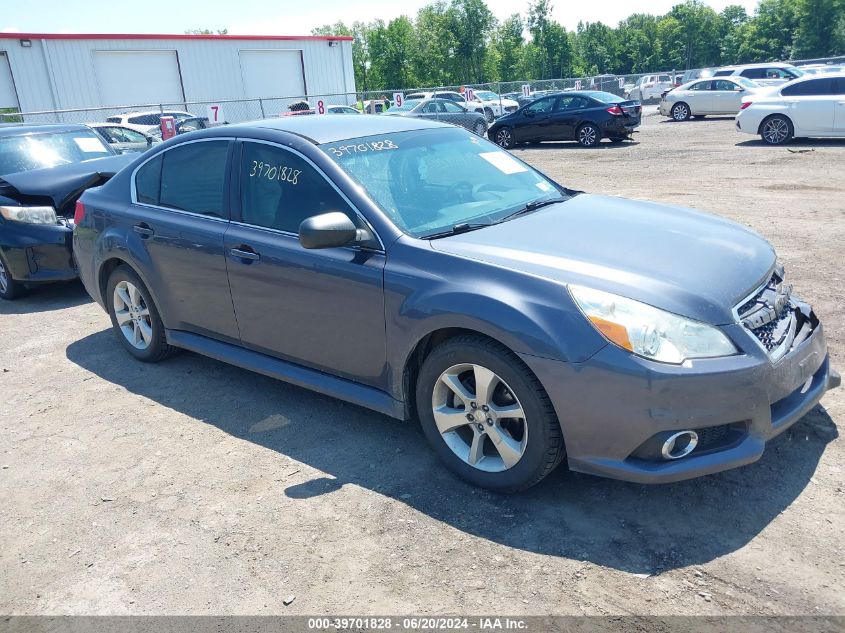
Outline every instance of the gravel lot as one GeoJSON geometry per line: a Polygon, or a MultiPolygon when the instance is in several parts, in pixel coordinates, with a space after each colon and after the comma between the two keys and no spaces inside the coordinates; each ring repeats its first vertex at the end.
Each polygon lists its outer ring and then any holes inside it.
{"type": "MultiPolygon", "coordinates": [[[[770,444],[761,462],[738,470],[680,484],[647,487],[559,471],[521,496],[498,496],[471,488],[444,472],[415,424],[406,424],[186,352],[156,367],[132,361],[113,338],[107,317],[77,283],[41,289],[18,302],[0,304],[0,613],[25,614],[728,614],[845,614],[845,553],[843,549],[845,450],[836,430],[845,424],[845,390],[832,392],[802,421],[770,444]]],[[[515,150],[517,154],[573,188],[699,207],[752,226],[775,244],[797,293],[814,304],[825,325],[835,367],[845,370],[845,210],[845,141],[801,142],[775,149],[734,131],[732,118],[672,123],[649,115],[633,143],[584,151],[571,144],[550,144],[515,150]]]]}

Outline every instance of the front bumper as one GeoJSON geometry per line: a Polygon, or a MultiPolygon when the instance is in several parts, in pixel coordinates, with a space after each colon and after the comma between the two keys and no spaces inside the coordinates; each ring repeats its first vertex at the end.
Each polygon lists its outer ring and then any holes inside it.
{"type": "Polygon", "coordinates": [[[670,114],[671,109],[670,107],[670,103],[664,99],[660,101],[658,108],[660,115],[668,117],[670,114]]]}
{"type": "Polygon", "coordinates": [[[77,273],[72,254],[72,224],[44,225],[5,221],[0,224],[0,251],[8,265],[9,271],[14,280],[24,283],[38,283],[76,279],[77,273]]]}
{"type": "MultiPolygon", "coordinates": [[[[722,471],[754,462],[761,458],[766,442],[793,425],[817,404],[826,391],[840,385],[840,377],[830,366],[821,323],[806,340],[774,364],[763,350],[751,345],[738,356],[690,361],[681,366],[665,365],[640,358],[610,344],[584,363],[569,363],[521,355],[546,388],[561,422],[570,470],[642,483],[667,483],[722,471]],[[677,460],[643,459],[634,454],[656,434],[692,429],[701,435],[731,428],[725,444],[698,448],[688,456],[677,460]]],[[[745,331],[741,325],[725,326],[738,341],[745,331]]]]}

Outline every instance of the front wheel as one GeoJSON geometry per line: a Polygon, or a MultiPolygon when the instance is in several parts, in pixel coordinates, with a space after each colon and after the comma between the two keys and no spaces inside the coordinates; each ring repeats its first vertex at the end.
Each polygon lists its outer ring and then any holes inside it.
{"type": "Polygon", "coordinates": [[[686,103],[681,102],[677,103],[672,107],[671,112],[672,119],[679,122],[690,120],[691,114],[689,107],[686,103]]]}
{"type": "Polygon", "coordinates": [[[537,379],[517,356],[495,341],[475,336],[461,336],[450,340],[434,349],[424,361],[416,386],[416,404],[422,428],[433,448],[449,469],[475,485],[500,492],[513,492],[525,489],[537,483],[552,471],[565,456],[561,429],[550,400],[537,379]]]}
{"type": "Polygon", "coordinates": [[[173,349],[166,341],[165,330],[159,314],[148,290],[137,274],[130,267],[121,265],[111,273],[107,285],[106,300],[113,327],[120,341],[130,354],[144,362],[156,362],[162,360],[171,354],[173,349]]]}
{"type": "Polygon", "coordinates": [[[601,133],[597,126],[591,123],[586,123],[577,130],[576,139],[581,146],[589,148],[597,146],[601,138],[601,133]]]}
{"type": "Polygon", "coordinates": [[[492,109],[488,107],[484,107],[484,114],[485,118],[488,123],[492,123],[495,117],[494,118],[494,113],[492,109]]]}
{"type": "Polygon", "coordinates": [[[487,129],[487,125],[483,121],[479,121],[474,125],[473,132],[479,136],[484,137],[487,129]]]}
{"type": "Polygon", "coordinates": [[[12,300],[18,298],[23,292],[24,288],[21,283],[13,279],[10,270],[1,254],[0,257],[0,298],[7,300],[12,300]]]}
{"type": "Polygon", "coordinates": [[[511,149],[514,145],[513,134],[511,129],[507,127],[503,127],[496,131],[494,138],[496,144],[505,149],[511,149]]]}
{"type": "Polygon", "coordinates": [[[790,120],[786,117],[782,115],[773,115],[765,120],[761,126],[760,133],[764,142],[771,145],[777,145],[784,144],[793,138],[794,130],[790,120]]]}

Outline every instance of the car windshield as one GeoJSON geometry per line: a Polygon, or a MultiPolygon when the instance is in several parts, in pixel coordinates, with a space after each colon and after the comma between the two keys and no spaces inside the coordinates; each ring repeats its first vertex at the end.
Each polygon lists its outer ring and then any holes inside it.
{"type": "Polygon", "coordinates": [[[322,146],[322,150],[337,162],[343,170],[359,183],[400,230],[414,237],[423,238],[451,230],[461,225],[490,224],[500,221],[535,202],[567,199],[567,195],[555,184],[499,147],[464,130],[456,128],[437,128],[350,139],[322,146]]]}
{"type": "Polygon", "coordinates": [[[395,105],[387,109],[387,112],[397,112],[410,111],[419,104],[421,100],[417,99],[406,99],[401,106],[395,105]]]}
{"type": "Polygon", "coordinates": [[[113,155],[114,153],[97,134],[89,130],[81,130],[67,132],[24,134],[14,136],[0,137],[0,175],[53,167],[58,165],[74,163],[113,155]]]}
{"type": "Polygon", "coordinates": [[[595,99],[604,103],[621,103],[627,100],[611,93],[600,91],[589,92],[589,96],[595,99]]]}

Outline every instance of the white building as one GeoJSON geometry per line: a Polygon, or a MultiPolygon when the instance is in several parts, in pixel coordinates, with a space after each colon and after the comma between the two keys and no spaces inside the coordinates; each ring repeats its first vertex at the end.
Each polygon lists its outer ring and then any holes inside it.
{"type": "MultiPolygon", "coordinates": [[[[281,111],[289,100],[274,102],[271,98],[313,95],[338,95],[355,92],[351,37],[335,36],[131,35],[103,34],[85,35],[0,33],[0,108],[15,108],[22,112],[50,111],[105,106],[115,107],[152,104],[177,104],[259,98],[268,99],[269,114],[281,111]]],[[[228,119],[235,120],[260,116],[255,105],[231,104],[228,119]]],[[[352,98],[328,97],[327,102],[353,102],[352,98]]]]}

